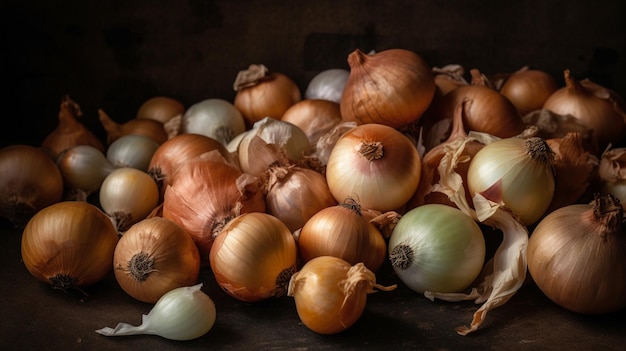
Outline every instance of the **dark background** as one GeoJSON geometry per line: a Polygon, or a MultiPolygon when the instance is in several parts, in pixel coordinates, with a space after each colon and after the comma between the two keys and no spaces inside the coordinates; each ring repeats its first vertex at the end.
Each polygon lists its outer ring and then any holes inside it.
{"type": "Polygon", "coordinates": [[[18,143],[38,144],[56,126],[59,103],[62,95],[67,94],[81,106],[84,114],[83,123],[103,138],[104,132],[97,118],[97,109],[101,108],[119,123],[134,117],[140,104],[152,96],[163,95],[177,98],[187,106],[207,98],[222,98],[232,101],[234,97],[232,86],[238,72],[255,63],[265,64],[269,69],[286,74],[296,81],[303,92],[313,75],[330,68],[347,68],[346,57],[355,49],[380,51],[392,48],[410,49],[421,55],[434,67],[454,63],[463,65],[466,69],[477,68],[486,74],[512,72],[526,65],[549,72],[562,84],[563,69],[570,69],[576,78],[589,78],[624,95],[626,88],[626,14],[624,1],[585,0],[573,1],[411,1],[245,1],[162,0],[58,1],[2,0],[0,7],[1,77],[5,89],[2,98],[4,125],[1,129],[0,146],[18,143]]]}

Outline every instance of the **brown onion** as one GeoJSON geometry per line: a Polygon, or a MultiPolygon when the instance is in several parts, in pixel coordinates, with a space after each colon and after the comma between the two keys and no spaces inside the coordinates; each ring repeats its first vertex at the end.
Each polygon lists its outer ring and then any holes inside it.
{"type": "Polygon", "coordinates": [[[169,136],[163,124],[162,123],[152,119],[138,118],[131,119],[123,123],[118,123],[111,119],[102,109],[98,110],[100,121],[107,133],[107,143],[110,144],[122,136],[132,134],[143,135],[151,138],[155,141],[160,144],[168,140],[169,136]]]}
{"type": "Polygon", "coordinates": [[[327,100],[317,99],[311,100],[303,100],[293,105],[284,113],[281,119],[282,121],[289,122],[299,127],[307,135],[310,146],[315,146],[320,137],[327,133],[333,128],[342,122],[340,107],[339,103],[327,100]]]}
{"type": "Polygon", "coordinates": [[[256,122],[266,117],[270,117],[276,119],[280,119],[285,111],[294,104],[302,99],[301,93],[296,83],[286,75],[281,73],[269,71],[264,65],[253,65],[246,70],[239,72],[234,83],[234,89],[236,93],[233,104],[243,115],[249,129],[256,122]]]}
{"type": "Polygon", "coordinates": [[[47,153],[41,149],[28,145],[12,145],[0,149],[0,197],[0,216],[6,218],[16,227],[23,227],[35,213],[46,207],[62,200],[64,185],[60,170],[47,153]]]}
{"type": "Polygon", "coordinates": [[[359,124],[372,123],[378,123],[397,128],[418,121],[433,100],[436,88],[431,68],[422,57],[411,51],[403,49],[391,49],[372,54],[366,54],[357,49],[348,56],[348,63],[350,67],[350,75],[345,85],[340,104],[342,117],[347,121],[354,121],[359,124]]]}
{"type": "Polygon", "coordinates": [[[589,204],[576,204],[559,208],[545,217],[537,226],[530,236],[527,253],[529,272],[537,286],[555,303],[569,310],[584,314],[601,314],[614,312],[626,308],[626,234],[622,223],[623,215],[622,205],[613,195],[598,196],[589,204]]]}
{"type": "Polygon", "coordinates": [[[527,67],[523,67],[508,77],[500,89],[500,93],[509,99],[518,110],[521,115],[525,115],[530,112],[541,109],[550,95],[558,89],[557,81],[549,74],[541,70],[531,69],[527,67]]]}
{"type": "Polygon", "coordinates": [[[574,78],[569,70],[564,70],[564,77],[566,85],[553,93],[544,104],[543,108],[561,115],[570,115],[578,118],[583,125],[591,129],[597,138],[600,150],[604,150],[609,143],[616,143],[622,140],[626,131],[626,117],[625,106],[619,97],[613,92],[588,80],[578,80],[574,78]]]}
{"type": "Polygon", "coordinates": [[[173,118],[182,114],[186,111],[183,103],[176,99],[165,96],[156,96],[151,98],[150,98],[142,103],[137,112],[136,118],[141,119],[151,119],[159,122],[165,124],[173,118]]]}

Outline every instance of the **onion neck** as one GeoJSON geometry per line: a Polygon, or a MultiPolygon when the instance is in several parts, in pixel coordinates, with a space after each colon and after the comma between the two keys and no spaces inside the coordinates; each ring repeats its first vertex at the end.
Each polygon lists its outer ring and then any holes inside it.
{"type": "Polygon", "coordinates": [[[353,69],[356,67],[360,66],[365,62],[366,58],[366,54],[361,51],[361,50],[357,49],[354,51],[349,55],[347,60],[350,67],[353,69]]]}
{"type": "Polygon", "coordinates": [[[584,93],[584,89],[582,85],[571,75],[571,71],[569,69],[565,69],[567,70],[564,70],[564,76],[565,84],[567,91],[576,94],[580,94],[584,93]]]}
{"type": "Polygon", "coordinates": [[[590,211],[593,217],[594,222],[601,227],[597,234],[606,240],[607,235],[611,235],[613,233],[620,233],[623,219],[623,209],[619,200],[613,194],[603,195],[595,194],[594,199],[591,203],[592,207],[592,211],[590,211]]]}

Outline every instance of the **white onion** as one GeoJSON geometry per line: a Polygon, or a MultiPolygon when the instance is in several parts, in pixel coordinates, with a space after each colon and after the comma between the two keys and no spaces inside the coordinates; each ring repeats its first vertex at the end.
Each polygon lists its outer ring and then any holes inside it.
{"type": "Polygon", "coordinates": [[[317,74],[309,83],[304,95],[305,99],[320,99],[332,101],[338,103],[340,103],[345,84],[349,76],[349,71],[344,69],[328,69],[317,74]]]}
{"type": "Polygon", "coordinates": [[[130,134],[121,137],[109,145],[106,153],[106,157],[113,166],[118,168],[125,167],[135,168],[143,171],[147,171],[153,154],[159,148],[160,144],[155,141],[151,138],[147,136],[135,134],[130,134]]]}
{"type": "Polygon", "coordinates": [[[192,133],[204,135],[214,139],[225,145],[226,145],[237,135],[245,131],[245,121],[240,111],[231,103],[222,99],[213,98],[204,100],[194,104],[187,109],[182,117],[181,126],[181,133],[192,133]]]}

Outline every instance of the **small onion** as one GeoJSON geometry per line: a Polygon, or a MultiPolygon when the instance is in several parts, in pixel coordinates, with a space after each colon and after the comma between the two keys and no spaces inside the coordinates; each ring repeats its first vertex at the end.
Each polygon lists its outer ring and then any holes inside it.
{"type": "Polygon", "coordinates": [[[141,104],[137,112],[136,118],[141,119],[151,119],[159,122],[165,124],[173,118],[184,113],[185,112],[185,108],[182,102],[174,98],[163,96],[156,96],[148,99],[141,104]]]}
{"type": "Polygon", "coordinates": [[[134,135],[126,135],[121,137],[109,145],[106,153],[106,157],[113,166],[117,168],[126,167],[132,167],[144,171],[148,171],[148,168],[153,155],[160,146],[156,141],[144,135],[134,135]]]}
{"type": "Polygon", "coordinates": [[[450,206],[438,204],[426,204],[411,210],[402,216],[394,228],[388,243],[389,257],[394,270],[402,281],[411,289],[421,294],[427,291],[444,292],[459,292],[468,287],[478,276],[483,266],[486,253],[485,241],[481,229],[473,219],[458,209],[450,206]]]}
{"type": "Polygon", "coordinates": [[[197,283],[200,267],[200,258],[197,247],[189,234],[180,226],[168,219],[160,217],[152,217],[140,221],[128,229],[120,239],[115,249],[113,263],[115,278],[122,289],[133,298],[148,303],[155,303],[166,293],[173,289],[197,283]]]}
{"type": "Polygon", "coordinates": [[[62,175],[64,184],[66,189],[73,190],[83,191],[88,194],[97,192],[100,188],[105,178],[116,168],[107,158],[103,152],[92,146],[86,145],[78,145],[67,150],[59,156],[57,163],[62,175]]]}
{"type": "Polygon", "coordinates": [[[542,109],[545,102],[553,92],[554,93],[558,88],[556,81],[550,74],[541,70],[531,69],[527,67],[523,67],[508,77],[500,89],[500,93],[509,99],[518,110],[522,116],[527,114],[533,111],[542,109]]]}
{"type": "Polygon", "coordinates": [[[339,258],[331,256],[320,256],[306,263],[299,271],[292,275],[290,280],[287,294],[294,298],[298,315],[307,328],[319,334],[337,334],[349,328],[357,322],[365,310],[368,294],[375,292],[375,288],[384,291],[390,291],[395,289],[396,285],[385,287],[376,283],[376,276],[361,263],[353,265],[339,258]]]}
{"type": "Polygon", "coordinates": [[[23,227],[35,213],[46,207],[62,200],[64,185],[60,170],[46,152],[41,149],[28,145],[12,145],[0,149],[0,199],[0,216],[7,219],[16,227],[23,227]]]}
{"type": "Polygon", "coordinates": [[[297,126],[307,135],[310,145],[314,146],[322,136],[328,133],[343,121],[341,116],[340,107],[338,103],[326,100],[318,99],[304,100],[297,103],[290,107],[283,115],[280,120],[291,123],[297,126]]]}
{"type": "Polygon", "coordinates": [[[356,127],[345,133],[336,143],[331,152],[326,169],[326,176],[329,188],[336,200],[340,202],[347,198],[354,198],[366,209],[374,209],[384,212],[400,208],[409,200],[418,187],[421,169],[421,160],[416,148],[407,137],[397,130],[383,124],[364,124],[356,127]]]}
{"type": "Polygon", "coordinates": [[[342,117],[347,121],[353,121],[359,124],[372,123],[378,123],[397,128],[417,122],[432,102],[436,88],[432,71],[429,65],[424,61],[422,57],[411,51],[403,49],[391,49],[372,54],[366,54],[357,49],[348,56],[348,63],[350,67],[350,75],[345,85],[340,104],[342,117]]]}
{"type": "Polygon", "coordinates": [[[479,150],[472,159],[469,166],[467,176],[467,186],[472,196],[479,193],[487,199],[495,203],[502,203],[516,214],[524,225],[532,225],[543,216],[551,203],[555,190],[555,178],[553,173],[554,153],[544,139],[537,137],[525,138],[513,137],[493,141],[479,150]]]}
{"type": "Polygon", "coordinates": [[[124,167],[112,171],[104,180],[100,188],[99,197],[101,207],[114,221],[119,231],[125,231],[132,225],[147,217],[158,204],[159,200],[159,195],[157,186],[152,177],[145,172],[134,168],[124,167]]]}
{"type": "Polygon", "coordinates": [[[231,102],[221,99],[214,98],[200,101],[189,107],[182,116],[181,127],[181,133],[191,133],[203,135],[218,141],[224,145],[226,145],[237,135],[246,131],[245,121],[240,111],[231,102]]]}
{"type": "Polygon", "coordinates": [[[275,297],[283,296],[287,291],[289,281],[296,268],[297,249],[295,239],[287,227],[277,218],[266,213],[258,212],[253,212],[241,215],[228,222],[222,231],[216,238],[210,253],[210,266],[219,285],[231,296],[242,301],[253,302],[275,297]]]}
{"type": "Polygon", "coordinates": [[[327,69],[315,75],[310,81],[305,91],[304,97],[308,100],[320,99],[334,102],[338,104],[341,102],[341,97],[346,83],[349,77],[350,73],[348,70],[342,69],[327,69]]]}
{"type": "Polygon", "coordinates": [[[117,232],[108,217],[96,206],[86,202],[76,201],[63,201],[46,207],[33,216],[24,229],[22,236],[21,247],[22,259],[27,269],[35,278],[56,288],[68,291],[75,288],[85,287],[97,283],[106,277],[112,271],[114,250],[118,242],[117,232]]]}
{"type": "Polygon", "coordinates": [[[110,118],[103,110],[99,109],[98,111],[100,121],[107,134],[107,143],[110,144],[122,136],[131,134],[135,134],[147,136],[151,138],[158,143],[161,144],[170,138],[165,128],[164,124],[153,119],[139,118],[134,118],[122,123],[118,123],[110,118]]]}
{"type": "Polygon", "coordinates": [[[540,221],[530,236],[527,253],[529,272],[533,280],[545,295],[558,305],[571,311],[584,314],[603,314],[623,310],[626,306],[626,235],[623,224],[623,211],[621,203],[613,195],[597,196],[590,204],[575,204],[562,207],[552,212],[540,221]]]}
{"type": "Polygon", "coordinates": [[[323,256],[332,256],[340,258],[353,265],[362,262],[371,272],[376,272],[381,266],[386,256],[386,243],[381,233],[361,212],[360,204],[352,199],[346,199],[343,203],[320,210],[309,219],[302,228],[298,237],[298,246],[301,259],[305,263],[316,257],[323,256]]]}

